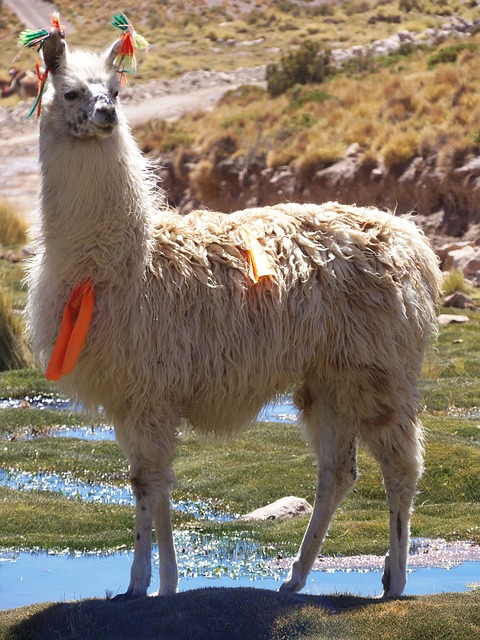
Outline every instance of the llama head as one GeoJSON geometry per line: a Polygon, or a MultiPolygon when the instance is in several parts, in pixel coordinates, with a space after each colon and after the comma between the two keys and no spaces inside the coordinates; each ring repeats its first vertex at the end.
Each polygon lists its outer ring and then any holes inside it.
{"type": "Polygon", "coordinates": [[[70,51],[62,37],[50,37],[43,46],[43,57],[51,79],[51,86],[45,97],[46,119],[52,118],[56,132],[62,135],[68,135],[78,138],[105,138],[111,135],[118,124],[117,99],[121,84],[121,71],[115,63],[119,47],[119,40],[104,54],[81,51],[70,51]]]}

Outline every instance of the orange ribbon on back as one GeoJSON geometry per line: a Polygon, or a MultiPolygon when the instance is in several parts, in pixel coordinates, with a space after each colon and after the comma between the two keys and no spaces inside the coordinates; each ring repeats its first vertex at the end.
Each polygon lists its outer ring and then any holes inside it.
{"type": "Polygon", "coordinates": [[[94,289],[92,281],[88,279],[75,287],[70,295],[65,307],[61,325],[57,340],[45,374],[47,380],[59,380],[62,375],[66,375],[72,372],[76,364],[83,346],[91,321],[94,304],[94,289]]]}
{"type": "Polygon", "coordinates": [[[252,236],[249,232],[245,232],[248,242],[247,250],[248,262],[248,275],[252,282],[256,284],[260,279],[261,277],[270,276],[274,276],[276,273],[264,248],[256,238],[252,236]]]}

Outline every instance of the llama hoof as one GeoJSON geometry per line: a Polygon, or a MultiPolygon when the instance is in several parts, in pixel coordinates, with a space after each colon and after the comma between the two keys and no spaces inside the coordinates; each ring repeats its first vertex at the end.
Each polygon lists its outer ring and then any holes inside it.
{"type": "Polygon", "coordinates": [[[290,593],[295,593],[301,591],[304,585],[300,581],[292,579],[288,579],[279,587],[279,592],[290,593]]]}
{"type": "Polygon", "coordinates": [[[129,601],[140,598],[145,596],[147,594],[137,593],[136,593],[132,591],[128,591],[122,594],[118,594],[109,600],[112,602],[124,602],[129,601]]]}

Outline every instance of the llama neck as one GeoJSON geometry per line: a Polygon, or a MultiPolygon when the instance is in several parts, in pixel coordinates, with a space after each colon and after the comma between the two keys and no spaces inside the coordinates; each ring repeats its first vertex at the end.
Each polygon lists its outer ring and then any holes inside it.
{"type": "Polygon", "coordinates": [[[55,271],[66,279],[81,277],[94,277],[97,281],[120,265],[130,264],[137,270],[143,270],[149,255],[154,203],[152,181],[147,164],[131,135],[126,123],[122,122],[108,139],[77,139],[70,136],[59,136],[53,124],[47,118],[41,123],[40,144],[40,161],[42,176],[41,203],[41,237],[44,245],[45,259],[50,261],[55,271]]]}

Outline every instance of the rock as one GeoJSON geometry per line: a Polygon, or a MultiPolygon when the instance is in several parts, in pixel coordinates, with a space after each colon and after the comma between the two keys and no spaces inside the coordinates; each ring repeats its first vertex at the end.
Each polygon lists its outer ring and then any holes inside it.
{"type": "Polygon", "coordinates": [[[280,167],[272,176],[269,181],[270,185],[281,195],[286,196],[290,196],[294,193],[296,184],[296,180],[295,176],[289,168],[280,167]]]}
{"type": "Polygon", "coordinates": [[[465,246],[455,250],[448,252],[443,261],[442,269],[447,270],[454,268],[462,272],[466,275],[470,275],[475,276],[477,271],[480,270],[480,248],[469,243],[465,246]]]}
{"type": "Polygon", "coordinates": [[[410,31],[406,30],[400,30],[397,34],[401,43],[410,42],[414,42],[415,40],[415,36],[410,31]]]}
{"type": "Polygon", "coordinates": [[[376,167],[371,171],[370,176],[370,180],[373,181],[380,181],[383,177],[383,173],[384,175],[383,169],[380,167],[376,167]]]}
{"type": "Polygon", "coordinates": [[[350,144],[345,153],[345,157],[357,157],[361,150],[361,145],[357,142],[353,142],[355,143],[350,144]]]}
{"type": "Polygon", "coordinates": [[[437,319],[439,325],[457,324],[461,324],[469,322],[468,316],[461,315],[445,314],[440,314],[437,319]]]}
{"type": "Polygon", "coordinates": [[[286,519],[308,514],[312,513],[312,507],[305,499],[292,496],[288,496],[280,499],[264,507],[257,509],[252,512],[241,517],[242,520],[265,520],[286,519]]]}
{"type": "Polygon", "coordinates": [[[476,306],[472,299],[468,296],[460,291],[456,291],[445,298],[443,304],[444,307],[450,307],[463,309],[476,310],[476,306]]]}
{"type": "Polygon", "coordinates": [[[474,243],[467,241],[461,241],[453,243],[448,243],[441,246],[436,249],[437,255],[443,262],[448,254],[449,253],[465,247],[466,246],[474,246],[474,243]]]}

